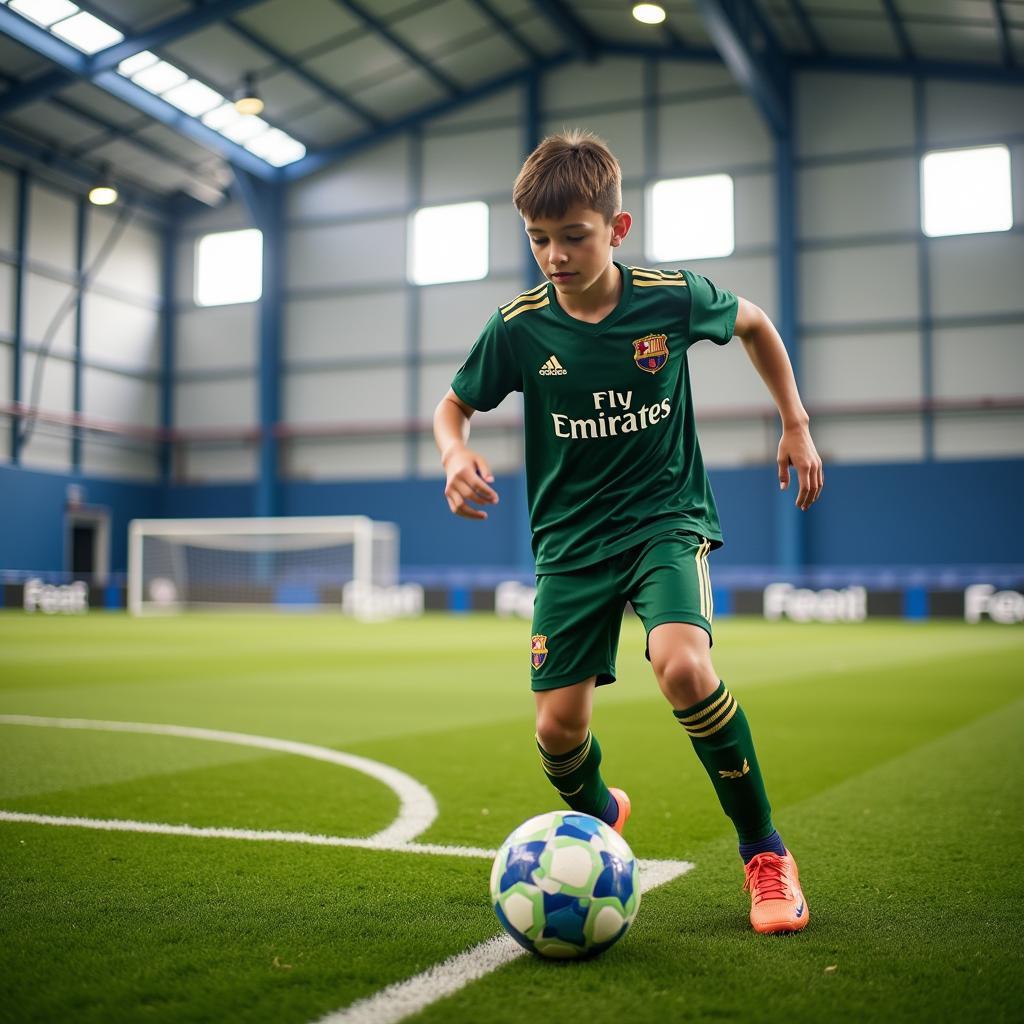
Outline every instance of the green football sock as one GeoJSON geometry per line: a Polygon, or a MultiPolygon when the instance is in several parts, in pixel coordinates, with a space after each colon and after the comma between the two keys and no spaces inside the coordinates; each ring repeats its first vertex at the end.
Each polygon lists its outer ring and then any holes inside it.
{"type": "Polygon", "coordinates": [[[551,754],[544,750],[538,738],[537,744],[545,774],[557,791],[570,808],[602,818],[609,806],[611,796],[600,774],[601,749],[596,738],[588,731],[586,738],[580,746],[564,754],[551,754]]]}
{"type": "Polygon", "coordinates": [[[774,830],[770,808],[749,727],[743,711],[723,682],[710,697],[682,711],[674,711],[675,717],[687,732],[695,750],[710,778],[725,814],[733,821],[741,842],[749,843],[771,835],[774,830]]]}

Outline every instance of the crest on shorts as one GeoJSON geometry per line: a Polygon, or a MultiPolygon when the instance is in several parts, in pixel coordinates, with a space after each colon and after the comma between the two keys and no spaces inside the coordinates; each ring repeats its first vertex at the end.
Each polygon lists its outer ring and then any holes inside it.
{"type": "Polygon", "coordinates": [[[548,649],[546,645],[548,637],[544,635],[533,635],[531,638],[531,656],[532,664],[535,669],[541,668],[545,661],[548,653],[548,649]]]}
{"type": "Polygon", "coordinates": [[[632,342],[634,349],[634,361],[640,369],[653,374],[657,373],[666,363],[668,358],[667,334],[650,334],[632,342]]]}

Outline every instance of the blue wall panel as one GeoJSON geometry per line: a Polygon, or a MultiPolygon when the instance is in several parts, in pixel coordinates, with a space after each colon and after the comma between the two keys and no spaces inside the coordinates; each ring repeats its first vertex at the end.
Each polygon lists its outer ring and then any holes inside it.
{"type": "MultiPolygon", "coordinates": [[[[821,502],[806,516],[808,566],[1024,565],[1024,533],[1019,526],[1024,499],[1024,459],[980,462],[942,462],[896,465],[833,466],[826,469],[827,485],[821,502]]],[[[496,483],[503,500],[484,524],[455,518],[447,510],[440,479],[283,484],[282,513],[290,515],[364,514],[398,523],[402,533],[402,556],[405,567],[473,569],[523,566],[521,522],[526,513],[519,476],[500,476],[496,483]]],[[[108,507],[112,516],[111,571],[125,571],[127,523],[134,517],[247,516],[253,507],[253,484],[163,487],[38,472],[0,465],[0,568],[58,572],[64,565],[64,516],[68,483],[84,485],[88,504],[108,507]]],[[[772,466],[714,470],[711,475],[727,544],[714,558],[716,567],[774,565],[775,519],[784,502],[795,499],[795,487],[780,497],[772,466]]]]}
{"type": "Polygon", "coordinates": [[[53,474],[0,465],[0,569],[48,572],[59,572],[65,568],[65,516],[68,485],[73,483],[83,487],[85,504],[110,512],[110,568],[112,572],[125,572],[127,560],[127,530],[130,519],[160,515],[161,489],[155,485],[114,481],[88,477],[53,474]]]}

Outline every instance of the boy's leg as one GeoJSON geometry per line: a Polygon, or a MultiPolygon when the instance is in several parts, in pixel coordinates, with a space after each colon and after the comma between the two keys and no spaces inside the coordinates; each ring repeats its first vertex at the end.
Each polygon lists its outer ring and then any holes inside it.
{"type": "Polygon", "coordinates": [[[600,773],[601,753],[600,745],[589,729],[596,676],[585,681],[558,689],[535,692],[536,710],[536,738],[543,768],[546,776],[569,807],[596,816],[613,825],[618,815],[618,808],[600,773]]]}
{"type": "Polygon", "coordinates": [[[601,747],[589,729],[595,686],[615,681],[614,667],[624,602],[617,594],[607,566],[598,566],[572,573],[546,575],[538,578],[531,644],[531,684],[536,700],[536,738],[545,775],[570,808],[601,818],[621,831],[628,812],[609,791],[600,773],[601,747]]]}
{"type": "Polygon", "coordinates": [[[736,828],[752,897],[751,923],[759,931],[797,930],[806,924],[807,915],[793,860],[772,824],[771,811],[746,717],[737,702],[717,676],[710,658],[712,597],[706,558],[711,544],[692,534],[679,531],[655,539],[646,547],[634,568],[630,599],[648,631],[648,655],[663,693],[672,705],[676,719],[685,728],[724,809],[736,828]]]}
{"type": "Polygon", "coordinates": [[[719,679],[711,661],[709,636],[702,628],[688,623],[663,623],[651,630],[648,639],[650,657],[660,688],[673,707],[676,719],[683,726],[714,787],[721,806],[736,828],[744,860],[769,848],[781,853],[785,850],[773,826],[770,807],[746,716],[735,699],[719,679]]]}

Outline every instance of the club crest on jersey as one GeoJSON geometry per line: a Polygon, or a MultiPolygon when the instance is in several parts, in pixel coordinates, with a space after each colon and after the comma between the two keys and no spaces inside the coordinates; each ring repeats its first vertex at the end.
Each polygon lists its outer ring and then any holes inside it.
{"type": "Polygon", "coordinates": [[[535,669],[540,669],[545,662],[549,651],[546,645],[548,637],[544,635],[533,635],[531,638],[531,656],[532,664],[535,669]]]}
{"type": "Polygon", "coordinates": [[[634,361],[638,367],[648,373],[655,374],[667,363],[668,357],[667,335],[661,334],[651,334],[632,342],[634,349],[634,361]]]}

